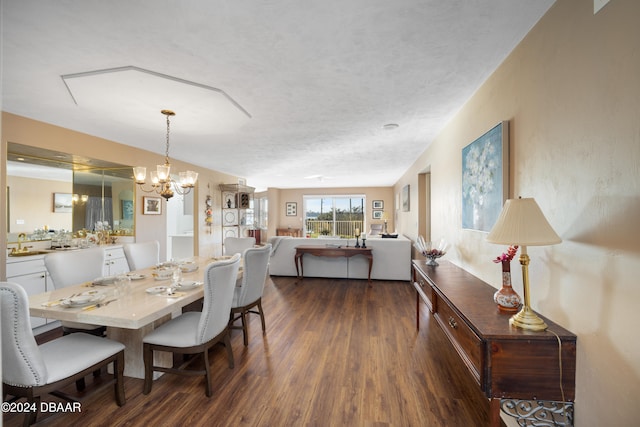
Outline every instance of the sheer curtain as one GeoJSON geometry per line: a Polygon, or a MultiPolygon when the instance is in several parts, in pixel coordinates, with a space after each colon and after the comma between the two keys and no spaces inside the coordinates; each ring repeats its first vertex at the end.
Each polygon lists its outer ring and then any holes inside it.
{"type": "Polygon", "coordinates": [[[107,221],[112,228],[113,226],[113,221],[112,198],[104,198],[104,216],[103,213],[102,207],[103,202],[101,197],[90,196],[86,204],[85,227],[88,230],[94,230],[97,221],[107,221]]]}

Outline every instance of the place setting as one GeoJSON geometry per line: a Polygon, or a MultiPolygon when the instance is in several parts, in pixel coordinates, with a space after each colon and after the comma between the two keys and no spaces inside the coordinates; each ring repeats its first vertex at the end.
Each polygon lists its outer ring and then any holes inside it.
{"type": "Polygon", "coordinates": [[[42,306],[49,307],[59,306],[65,308],[82,308],[99,303],[107,297],[107,293],[99,290],[92,290],[78,293],[53,301],[43,303],[42,306]]]}
{"type": "Polygon", "coordinates": [[[196,289],[204,284],[203,282],[199,281],[194,281],[189,280],[185,281],[182,281],[170,286],[156,286],[145,289],[148,294],[164,296],[178,297],[186,295],[185,291],[196,289]]]}

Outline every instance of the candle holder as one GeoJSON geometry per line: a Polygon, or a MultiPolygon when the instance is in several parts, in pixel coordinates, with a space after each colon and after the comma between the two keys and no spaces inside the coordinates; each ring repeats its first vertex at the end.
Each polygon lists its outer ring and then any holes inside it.
{"type": "Polygon", "coordinates": [[[359,243],[359,237],[357,233],[355,236],[356,240],[356,244],[355,246],[356,248],[360,248],[361,247],[359,243]]]}
{"type": "Polygon", "coordinates": [[[366,248],[366,238],[364,237],[362,237],[362,248],[366,248]]]}

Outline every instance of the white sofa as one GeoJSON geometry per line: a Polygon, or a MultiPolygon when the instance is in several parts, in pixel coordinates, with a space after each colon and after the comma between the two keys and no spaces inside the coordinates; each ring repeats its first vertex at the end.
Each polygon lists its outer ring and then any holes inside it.
{"type": "MultiPolygon", "coordinates": [[[[373,237],[366,239],[366,246],[372,249],[373,263],[371,278],[379,280],[394,280],[409,281],[411,276],[411,240],[399,235],[396,239],[373,237]]],[[[304,255],[304,277],[325,277],[367,279],[369,264],[367,258],[360,256],[345,258],[317,257],[310,255],[304,255]]],[[[298,238],[283,236],[269,238],[273,246],[269,267],[270,274],[276,276],[296,276],[296,268],[294,259],[297,245],[316,245],[320,246],[331,245],[347,246],[347,239],[333,238],[328,239],[298,238]]],[[[355,239],[348,239],[348,246],[355,246],[355,239]]]]}

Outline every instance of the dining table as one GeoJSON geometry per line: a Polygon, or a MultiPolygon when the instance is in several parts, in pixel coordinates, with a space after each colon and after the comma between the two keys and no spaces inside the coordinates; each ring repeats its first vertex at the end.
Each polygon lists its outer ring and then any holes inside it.
{"type": "MultiPolygon", "coordinates": [[[[125,365],[124,376],[144,378],[143,346],[142,339],[149,333],[163,323],[181,314],[184,307],[204,297],[204,272],[208,264],[230,257],[201,257],[197,256],[189,259],[187,263],[183,264],[181,283],[185,285],[176,287],[169,292],[173,280],[170,273],[166,278],[157,276],[156,266],[127,273],[129,283],[126,291],[120,290],[113,278],[102,278],[30,296],[29,301],[30,316],[104,326],[107,330],[107,337],[125,344],[125,365]]],[[[156,365],[170,367],[173,362],[171,353],[156,352],[153,359],[156,365]]],[[[242,265],[238,273],[238,281],[242,276],[242,265]]]]}

